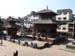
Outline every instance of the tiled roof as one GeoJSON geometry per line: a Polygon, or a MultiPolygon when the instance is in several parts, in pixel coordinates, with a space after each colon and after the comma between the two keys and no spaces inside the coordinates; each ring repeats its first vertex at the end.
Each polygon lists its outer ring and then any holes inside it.
{"type": "Polygon", "coordinates": [[[43,10],[36,12],[36,14],[45,13],[52,13],[57,14],[51,10],[47,9],[43,9],[43,10]]]}
{"type": "Polygon", "coordinates": [[[63,12],[65,15],[67,12],[72,13],[72,10],[70,9],[61,9],[56,11],[58,12],[56,13],[61,14],[63,12]]]}
{"type": "Polygon", "coordinates": [[[6,28],[13,28],[11,27],[16,28],[20,28],[21,26],[16,24],[12,25],[8,24],[3,26],[6,28]]]}
{"type": "Polygon", "coordinates": [[[31,22],[31,23],[36,24],[58,24],[57,21],[51,19],[47,20],[45,20],[39,19],[41,20],[36,20],[31,22]]]}

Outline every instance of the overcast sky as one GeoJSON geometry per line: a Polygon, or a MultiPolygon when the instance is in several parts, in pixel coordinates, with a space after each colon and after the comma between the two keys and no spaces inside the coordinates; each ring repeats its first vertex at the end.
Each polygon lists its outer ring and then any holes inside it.
{"type": "Polygon", "coordinates": [[[38,11],[46,8],[46,6],[50,7],[48,8],[56,12],[56,10],[60,9],[64,9],[69,8],[67,9],[72,9],[74,12],[75,14],[75,0],[0,0],[0,16],[4,17],[5,18],[9,16],[17,17],[21,16],[19,17],[22,17],[28,14],[32,11],[35,10],[33,11],[38,11]]]}

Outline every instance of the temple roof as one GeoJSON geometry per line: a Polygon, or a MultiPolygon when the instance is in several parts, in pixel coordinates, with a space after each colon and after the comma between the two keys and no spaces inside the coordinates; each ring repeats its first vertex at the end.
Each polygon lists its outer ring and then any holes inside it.
{"type": "Polygon", "coordinates": [[[42,9],[44,10],[41,10],[35,13],[38,14],[46,13],[50,13],[57,14],[51,10],[47,9],[42,9]]]}
{"type": "Polygon", "coordinates": [[[36,20],[31,22],[31,23],[36,24],[58,24],[58,22],[52,19],[48,19],[50,20],[36,20]]]}
{"type": "Polygon", "coordinates": [[[12,24],[8,24],[3,26],[6,28],[21,28],[21,25],[16,24],[10,25],[12,24]]]}

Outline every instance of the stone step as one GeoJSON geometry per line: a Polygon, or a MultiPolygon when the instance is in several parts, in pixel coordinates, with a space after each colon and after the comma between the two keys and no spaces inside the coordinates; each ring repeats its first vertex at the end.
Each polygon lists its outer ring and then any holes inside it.
{"type": "Polygon", "coordinates": [[[74,39],[73,44],[75,44],[75,40],[74,39]]]}
{"type": "Polygon", "coordinates": [[[71,42],[67,44],[66,47],[66,48],[75,49],[75,45],[71,42]]]}

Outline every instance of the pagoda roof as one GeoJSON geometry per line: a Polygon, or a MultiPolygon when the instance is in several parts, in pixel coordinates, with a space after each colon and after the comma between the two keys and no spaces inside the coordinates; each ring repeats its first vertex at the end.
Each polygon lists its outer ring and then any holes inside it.
{"type": "Polygon", "coordinates": [[[48,13],[52,13],[57,15],[57,13],[56,13],[51,10],[47,9],[42,9],[44,10],[41,10],[35,13],[38,14],[48,13]]]}
{"type": "Polygon", "coordinates": [[[6,28],[21,28],[21,25],[16,24],[10,25],[12,24],[8,24],[3,26],[6,28]]]}
{"type": "Polygon", "coordinates": [[[37,20],[30,22],[33,24],[58,24],[58,22],[52,19],[48,19],[50,20],[37,20]]]}

